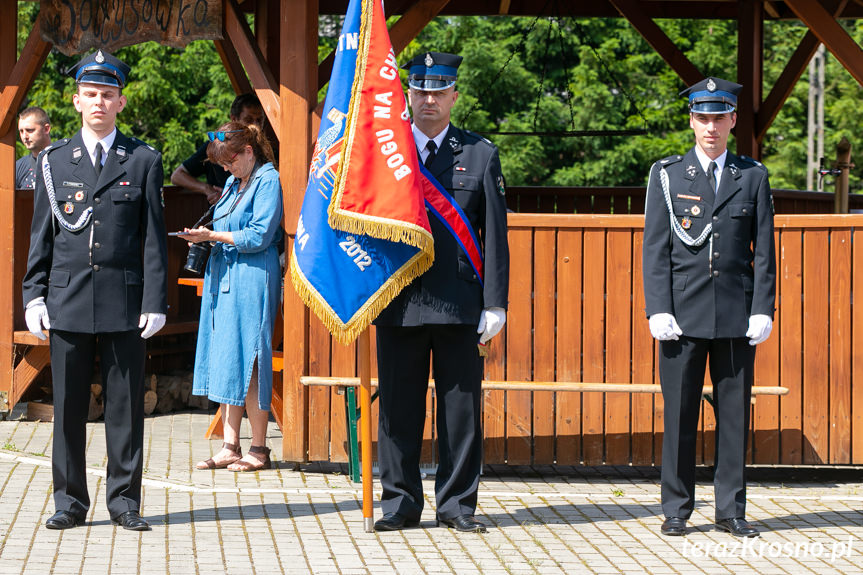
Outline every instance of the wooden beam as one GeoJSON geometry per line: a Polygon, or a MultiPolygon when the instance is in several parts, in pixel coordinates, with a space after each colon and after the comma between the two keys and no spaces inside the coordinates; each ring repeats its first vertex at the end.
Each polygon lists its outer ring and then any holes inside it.
{"type": "Polygon", "coordinates": [[[608,0],[627,21],[631,24],[678,75],[687,87],[703,79],[704,75],[696,67],[661,29],[644,11],[642,4],[639,0],[608,0]]]}
{"type": "Polygon", "coordinates": [[[744,85],[738,98],[737,119],[735,134],[737,153],[747,155],[756,159],[761,159],[761,146],[756,134],[755,122],[760,109],[762,94],[763,72],[763,5],[760,0],[740,0],[738,4],[738,51],[737,82],[744,85]]]}
{"type": "Polygon", "coordinates": [[[786,3],[794,12],[809,28],[855,79],[863,87],[863,50],[848,34],[843,27],[839,25],[835,18],[817,2],[809,0],[786,0],[786,3]]]}
{"type": "Polygon", "coordinates": [[[511,4],[510,0],[500,0],[500,5],[498,10],[498,14],[501,15],[506,15],[509,13],[510,5],[511,4]]]}
{"type": "Polygon", "coordinates": [[[8,98],[16,88],[12,84],[15,75],[17,47],[17,0],[0,0],[0,13],[5,14],[0,20],[0,80],[4,98],[0,104],[0,115],[7,124],[7,128],[0,133],[0,238],[4,238],[0,246],[0,410],[11,410],[13,406],[8,401],[13,390],[13,356],[14,280],[15,195],[14,186],[15,141],[16,133],[8,127],[17,109],[12,107],[15,98],[8,98]]]}
{"type": "Polygon", "coordinates": [[[451,0],[420,0],[405,13],[390,29],[390,38],[396,55],[400,54],[404,49],[425,27],[429,22],[437,16],[451,0]]]}
{"type": "Polygon", "coordinates": [[[41,372],[50,362],[50,349],[48,346],[40,345],[39,346],[31,347],[14,369],[13,383],[9,401],[9,409],[13,408],[41,372]]]}
{"type": "Polygon", "coordinates": [[[2,115],[0,122],[0,134],[5,134],[12,128],[17,112],[36,76],[41,69],[51,48],[51,44],[42,40],[40,33],[41,21],[41,13],[36,21],[20,56],[15,63],[14,58],[16,48],[13,43],[11,54],[13,58],[14,67],[11,71],[0,95],[0,111],[2,115]]]}
{"type": "Polygon", "coordinates": [[[226,0],[224,25],[227,39],[235,47],[240,60],[246,71],[271,125],[279,125],[280,117],[280,102],[278,94],[278,86],[272,73],[253,35],[243,14],[240,10],[235,0],[226,0]]]}
{"type": "Polygon", "coordinates": [[[246,75],[239,58],[231,43],[224,40],[216,40],[214,45],[218,53],[228,75],[233,89],[236,95],[252,92],[252,87],[246,75]]]}
{"type": "MultiPolygon", "coordinates": [[[[280,73],[280,96],[282,115],[277,131],[281,144],[279,160],[279,169],[283,192],[284,228],[287,232],[285,256],[289,258],[293,248],[297,222],[305,191],[313,146],[312,113],[317,97],[318,0],[281,0],[280,6],[281,24],[279,38],[281,52],[280,73]]],[[[310,313],[292,287],[291,278],[286,273],[283,309],[285,339],[281,380],[281,418],[283,433],[283,458],[288,461],[302,462],[308,460],[308,391],[299,383],[300,377],[308,373],[309,325],[310,313]]]]}
{"type": "MultiPolygon", "coordinates": [[[[817,49],[820,42],[814,33],[810,29],[804,36],[768,95],[762,104],[756,119],[756,136],[760,143],[803,73],[807,68],[809,62],[817,49]]],[[[834,3],[833,15],[840,15],[848,4],[848,0],[843,0],[834,3]]]]}

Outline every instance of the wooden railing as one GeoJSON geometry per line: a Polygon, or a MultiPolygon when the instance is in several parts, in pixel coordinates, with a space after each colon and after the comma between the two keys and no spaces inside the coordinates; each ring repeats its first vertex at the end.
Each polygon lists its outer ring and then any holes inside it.
{"type": "MultiPolygon", "coordinates": [[[[509,313],[504,332],[492,341],[484,377],[501,381],[609,382],[627,384],[657,383],[656,350],[644,316],[641,271],[642,216],[510,214],[511,284],[509,313]]],[[[863,306],[853,306],[853,294],[863,292],[863,216],[776,216],[778,311],[771,339],[758,347],[755,385],[788,387],[791,391],[783,397],[759,396],[753,407],[749,461],[761,463],[804,464],[863,464],[863,354],[853,352],[852,343],[863,337],[863,306]]],[[[483,396],[486,463],[535,464],[660,464],[664,405],[660,395],[620,393],[486,390],[483,396]]],[[[344,407],[338,391],[325,387],[310,387],[308,400],[309,460],[347,461],[344,407]]],[[[325,329],[313,318],[310,326],[309,376],[356,376],[356,349],[332,342],[325,329]]],[[[715,424],[711,406],[704,401],[698,446],[698,461],[713,462],[715,424]]],[[[429,392],[423,459],[434,462],[433,436],[434,401],[429,392]]]]}
{"type": "MultiPolygon", "coordinates": [[[[485,378],[500,381],[610,382],[628,384],[657,383],[654,346],[643,313],[640,262],[643,217],[636,215],[580,215],[510,214],[511,294],[508,321],[503,333],[492,340],[485,378]]],[[[773,336],[757,350],[756,385],[788,387],[791,393],[782,397],[759,397],[753,408],[750,460],[762,463],[803,464],[863,464],[863,354],[853,352],[863,337],[863,306],[854,306],[854,293],[863,294],[863,215],[777,216],[778,308],[773,336]]],[[[484,394],[485,460],[490,463],[659,463],[661,454],[662,396],[646,394],[487,390],[484,394]]],[[[309,460],[347,461],[344,403],[337,389],[312,387],[295,421],[306,421],[309,460]]],[[[355,376],[357,359],[354,347],[335,344],[321,324],[311,315],[307,361],[309,376],[355,376]]],[[[169,317],[172,322],[197,320],[198,300],[193,289],[175,285],[186,255],[186,244],[172,237],[169,243],[169,317]]],[[[24,329],[20,291],[29,240],[32,192],[16,192],[14,249],[15,329],[24,329]]],[[[203,196],[166,188],[166,217],[169,229],[179,229],[193,221],[207,208],[203,196]]],[[[710,406],[704,403],[698,458],[711,462],[715,424],[710,406]]],[[[431,391],[426,423],[425,461],[434,461],[432,422],[435,408],[431,391]]],[[[286,341],[290,343],[302,326],[288,326],[286,341]]],[[[11,382],[0,382],[0,391],[11,390],[11,382]]],[[[12,334],[1,334],[11,348],[12,334]]]]}
{"type": "MultiPolygon", "coordinates": [[[[519,213],[598,214],[644,214],[645,187],[511,187],[506,190],[507,206],[511,211],[519,213]]],[[[822,192],[773,189],[776,214],[809,214],[834,213],[834,194],[830,192],[822,192]]],[[[863,194],[851,194],[849,198],[849,209],[863,211],[863,194]]]]}

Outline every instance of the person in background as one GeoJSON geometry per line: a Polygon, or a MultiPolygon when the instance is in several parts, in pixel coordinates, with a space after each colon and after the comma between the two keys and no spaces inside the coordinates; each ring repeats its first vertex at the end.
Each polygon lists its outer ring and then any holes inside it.
{"type": "MultiPolygon", "coordinates": [[[[171,176],[171,181],[173,185],[198,192],[206,196],[210,204],[214,204],[218,199],[230,174],[227,170],[208,160],[207,151],[210,141],[204,141],[194,154],[175,169],[171,176]],[[198,180],[202,176],[206,177],[204,181],[198,180]]],[[[236,97],[232,103],[228,120],[246,125],[254,124],[260,129],[264,128],[265,117],[263,109],[257,96],[251,93],[245,93],[236,97]]]]}
{"type": "Polygon", "coordinates": [[[143,460],[145,339],[158,332],[166,323],[166,234],[161,196],[163,170],[161,153],[139,140],[127,136],[116,128],[116,117],[127,105],[122,91],[131,68],[102,49],[83,58],[70,72],[78,86],[72,100],[82,119],[82,128],[72,138],[60,140],[42,152],[49,168],[37,170],[28,264],[23,283],[26,323],[31,334],[45,340],[42,327],[49,330],[54,406],[52,466],[56,513],[45,522],[48,529],[69,529],[83,522],[89,510],[85,450],[91,378],[97,354],[102,377],[107,454],[106,499],[112,522],[132,531],[150,530],[140,513],[143,460]]]}
{"type": "Polygon", "coordinates": [[[282,241],[282,194],[278,172],[273,165],[273,152],[263,131],[254,123],[229,122],[215,132],[209,132],[208,161],[222,166],[232,174],[215,206],[211,230],[203,226],[187,231],[181,237],[193,243],[210,242],[212,247],[205,273],[194,373],[193,393],[223,404],[224,442],[220,451],[195,466],[199,469],[227,468],[232,471],[254,471],[271,467],[270,450],[266,445],[266,432],[272,393],[272,335],[279,306],[282,275],[277,248],[282,241]],[[244,410],[248,416],[252,432],[251,445],[244,458],[240,447],[239,432],[244,410]]]}
{"type": "Polygon", "coordinates": [[[19,114],[18,129],[20,138],[29,153],[16,161],[15,168],[15,189],[35,189],[35,175],[38,169],[37,160],[38,154],[52,143],[50,134],[51,126],[48,114],[45,110],[39,107],[28,107],[19,114]]]}
{"type": "Polygon", "coordinates": [[[380,406],[378,451],[381,473],[383,517],[373,525],[376,531],[391,531],[418,525],[424,502],[419,466],[431,359],[436,388],[437,412],[436,424],[439,459],[435,485],[437,523],[466,532],[486,532],[486,526],[474,517],[482,465],[481,388],[483,361],[477,344],[485,344],[503,328],[508,301],[509,259],[504,181],[497,148],[484,138],[450,124],[451,111],[458,97],[455,86],[460,56],[429,51],[404,65],[409,71],[409,100],[413,118],[413,133],[422,163],[461,207],[477,239],[484,258],[485,278],[479,278],[455,238],[436,217],[429,217],[435,248],[435,259],[431,268],[405,288],[376,319],[380,406]]]}
{"type": "Polygon", "coordinates": [[[690,124],[696,144],[684,155],[669,156],[653,164],[647,188],[643,250],[643,273],[646,311],[652,336],[659,341],[659,368],[665,414],[661,474],[661,501],[665,519],[660,531],[667,536],[682,536],[694,507],[696,441],[705,371],[707,365],[714,390],[716,433],[714,476],[716,529],[742,537],[758,536],[758,531],[746,521],[745,455],[747,442],[756,345],[769,338],[774,313],[776,277],[772,196],[766,168],[751,158],[734,155],[727,150],[727,139],[736,122],[737,96],[743,86],[717,78],[706,78],[680,93],[689,97],[690,124]]]}

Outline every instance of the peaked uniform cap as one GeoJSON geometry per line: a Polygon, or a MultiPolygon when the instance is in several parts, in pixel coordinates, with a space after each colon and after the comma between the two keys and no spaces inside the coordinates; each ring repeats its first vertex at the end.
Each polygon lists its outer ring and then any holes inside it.
{"type": "Polygon", "coordinates": [[[129,66],[109,53],[101,50],[96,51],[84,57],[74,66],[68,70],[67,74],[75,78],[77,84],[86,83],[114,86],[122,89],[126,84],[127,78],[131,70],[129,66]]]}
{"type": "Polygon", "coordinates": [[[690,113],[717,114],[734,112],[737,106],[737,97],[742,89],[742,85],[714,77],[709,77],[681,91],[680,96],[688,96],[690,113]]]}
{"type": "Polygon", "coordinates": [[[401,67],[409,71],[408,83],[411,88],[426,91],[437,91],[446,89],[454,85],[457,78],[457,71],[463,59],[460,55],[436,52],[426,52],[418,55],[401,67]]]}

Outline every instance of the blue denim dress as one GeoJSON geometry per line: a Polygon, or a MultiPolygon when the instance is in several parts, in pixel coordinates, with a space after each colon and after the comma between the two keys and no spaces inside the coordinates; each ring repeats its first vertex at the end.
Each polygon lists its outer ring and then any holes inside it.
{"type": "Polygon", "coordinates": [[[239,181],[232,176],[227,181],[224,193],[214,208],[214,231],[231,231],[235,245],[216,243],[211,250],[205,274],[194,371],[193,395],[207,395],[213,401],[241,406],[245,404],[254,364],[257,360],[259,389],[258,402],[260,409],[269,410],[272,393],[272,336],[275,317],[279,312],[281,272],[277,246],[281,240],[282,197],[279,175],[270,162],[258,167],[245,193],[238,194],[239,181]]]}

